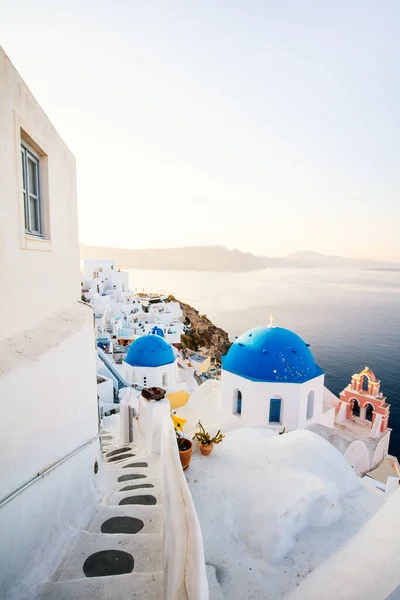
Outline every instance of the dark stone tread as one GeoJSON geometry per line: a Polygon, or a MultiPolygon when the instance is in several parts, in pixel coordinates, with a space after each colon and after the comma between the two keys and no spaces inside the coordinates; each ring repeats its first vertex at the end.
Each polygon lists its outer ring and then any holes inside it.
{"type": "MultiPolygon", "coordinates": [[[[143,467],[148,467],[148,463],[146,462],[140,462],[136,463],[131,463],[127,465],[124,465],[123,469],[124,468],[143,467]]],[[[128,456],[127,454],[126,456],[128,456]]]]}
{"type": "Polygon", "coordinates": [[[122,482],[127,481],[138,479],[147,478],[147,476],[143,474],[132,474],[128,475],[123,475],[118,478],[118,482],[122,482]]]}
{"type": "Polygon", "coordinates": [[[130,451],[132,449],[130,448],[121,448],[112,451],[106,454],[106,456],[107,458],[113,456],[126,452],[130,451]]]}
{"type": "Polygon", "coordinates": [[[125,491],[129,491],[137,489],[148,488],[154,488],[154,486],[155,485],[146,483],[144,484],[128,485],[120,490],[121,492],[125,491]]]}
{"type": "Polygon", "coordinates": [[[136,455],[132,454],[126,454],[122,455],[114,456],[107,461],[108,463],[113,462],[120,461],[125,459],[129,457],[133,457],[136,455]]]}
{"type": "Polygon", "coordinates": [[[131,554],[120,550],[105,550],[94,553],[85,560],[83,567],[83,571],[86,577],[96,577],[116,575],[133,572],[134,564],[134,560],[131,554]]]}
{"type": "Polygon", "coordinates": [[[123,499],[119,502],[119,505],[155,505],[157,502],[156,498],[152,495],[140,495],[136,496],[133,496],[127,497],[123,499]]]}
{"type": "Polygon", "coordinates": [[[101,526],[101,532],[107,534],[136,534],[143,529],[144,525],[143,521],[137,518],[132,517],[128,516],[117,516],[107,519],[101,526]]]}

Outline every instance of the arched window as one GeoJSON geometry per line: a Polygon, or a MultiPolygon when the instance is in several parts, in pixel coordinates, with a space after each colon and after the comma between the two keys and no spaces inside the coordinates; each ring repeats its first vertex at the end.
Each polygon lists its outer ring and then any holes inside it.
{"type": "Polygon", "coordinates": [[[372,404],[368,403],[366,406],[366,408],[365,419],[371,422],[372,422],[373,418],[373,412],[374,408],[372,404]]]}
{"type": "Polygon", "coordinates": [[[353,401],[352,412],[353,415],[359,417],[360,415],[360,406],[357,400],[358,399],[354,399],[353,401]]]}
{"type": "Polygon", "coordinates": [[[165,372],[162,376],[162,384],[165,388],[167,385],[167,375],[165,372]]]}
{"type": "Polygon", "coordinates": [[[367,376],[365,374],[362,379],[362,388],[364,391],[368,391],[369,384],[369,380],[367,376]]]}
{"type": "Polygon", "coordinates": [[[307,403],[307,408],[306,419],[308,420],[312,418],[313,417],[314,409],[314,391],[311,391],[308,396],[307,403]]]}
{"type": "Polygon", "coordinates": [[[233,396],[233,414],[241,415],[242,409],[242,394],[240,390],[235,390],[233,396]]]}
{"type": "Polygon", "coordinates": [[[270,400],[269,421],[271,423],[280,423],[281,419],[281,398],[275,397],[277,398],[271,398],[270,400]]]}

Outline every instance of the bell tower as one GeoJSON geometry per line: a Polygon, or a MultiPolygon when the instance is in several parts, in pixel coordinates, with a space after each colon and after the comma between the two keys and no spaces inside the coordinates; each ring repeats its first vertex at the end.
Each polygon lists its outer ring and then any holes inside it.
{"type": "Polygon", "coordinates": [[[380,391],[380,382],[370,368],[365,367],[361,372],[352,376],[351,382],[340,394],[338,410],[336,421],[341,424],[346,420],[352,421],[370,428],[370,437],[376,437],[387,430],[390,410],[390,405],[386,402],[386,398],[380,391]]]}

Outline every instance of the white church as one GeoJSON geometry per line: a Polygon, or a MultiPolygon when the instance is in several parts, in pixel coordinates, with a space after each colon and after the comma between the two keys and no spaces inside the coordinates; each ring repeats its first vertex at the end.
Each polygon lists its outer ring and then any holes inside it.
{"type": "Polygon", "coordinates": [[[267,427],[287,431],[303,428],[310,424],[319,423],[333,427],[336,407],[331,403],[330,392],[324,388],[324,372],[315,362],[308,345],[296,334],[284,328],[272,326],[272,318],[270,325],[251,329],[235,340],[222,362],[222,410],[226,415],[235,414],[240,418],[242,427],[267,427]]]}
{"type": "Polygon", "coordinates": [[[137,338],[130,346],[120,369],[122,375],[129,383],[139,387],[159,387],[165,389],[168,394],[183,391],[192,391],[199,386],[194,378],[195,369],[180,358],[178,350],[167,341],[161,328],[155,327],[150,333],[137,338]]]}

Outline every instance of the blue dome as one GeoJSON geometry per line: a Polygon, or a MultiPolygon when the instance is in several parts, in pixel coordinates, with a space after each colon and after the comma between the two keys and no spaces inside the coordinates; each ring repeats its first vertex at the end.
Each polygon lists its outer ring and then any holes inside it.
{"type": "Polygon", "coordinates": [[[315,362],[313,356],[306,343],[296,334],[289,330],[278,327],[256,327],[246,332],[236,339],[222,360],[222,368],[244,378],[255,381],[271,382],[302,383],[323,374],[322,370],[315,362]]]}
{"type": "Polygon", "coordinates": [[[132,366],[147,367],[157,367],[173,363],[175,360],[174,352],[170,344],[163,338],[157,335],[145,335],[138,338],[130,345],[125,361],[128,364],[132,366]]]}

